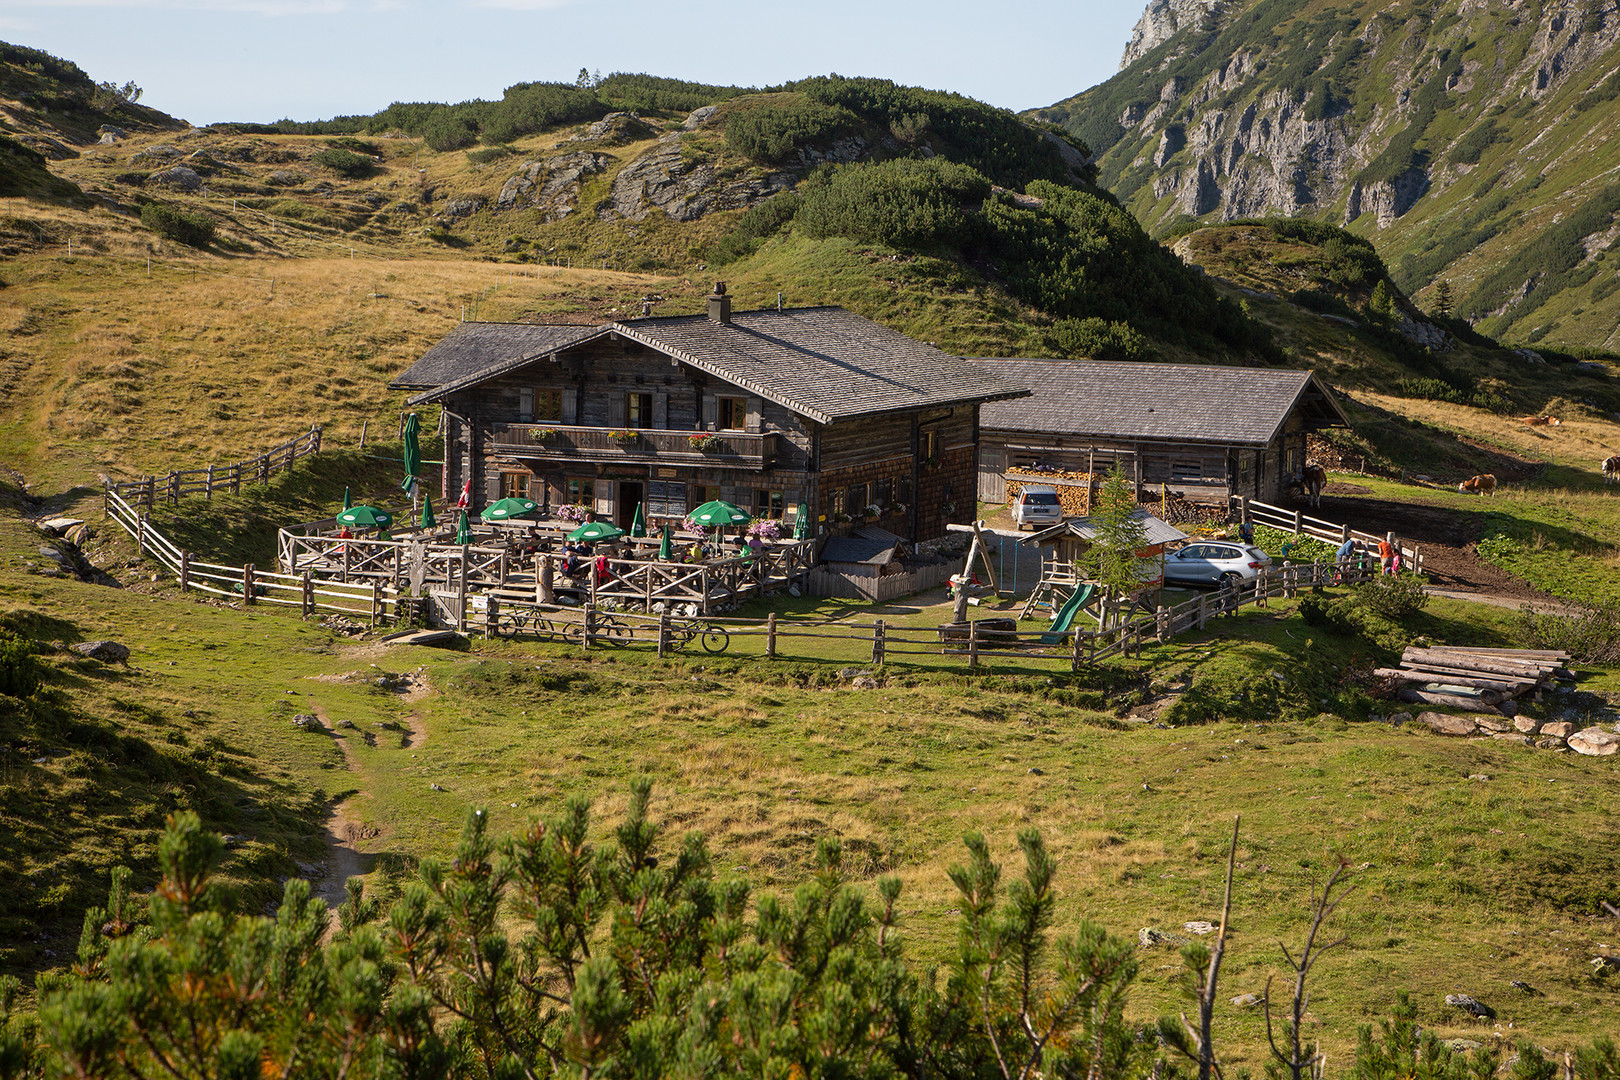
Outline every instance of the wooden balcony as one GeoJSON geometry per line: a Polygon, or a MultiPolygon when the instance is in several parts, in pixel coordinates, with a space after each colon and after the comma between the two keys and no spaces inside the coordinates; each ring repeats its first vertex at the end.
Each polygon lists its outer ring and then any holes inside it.
{"type": "Polygon", "coordinates": [[[776,434],[772,433],[753,434],[730,431],[712,433],[646,429],[624,429],[546,424],[497,424],[492,427],[490,439],[495,452],[522,458],[555,461],[636,462],[669,466],[719,467],[763,470],[770,467],[774,458],[776,434]],[[701,447],[693,445],[694,435],[709,440],[701,447]]]}

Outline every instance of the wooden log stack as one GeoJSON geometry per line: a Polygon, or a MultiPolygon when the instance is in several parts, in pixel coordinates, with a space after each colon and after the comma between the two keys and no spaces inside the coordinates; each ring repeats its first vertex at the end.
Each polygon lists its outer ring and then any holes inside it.
{"type": "Polygon", "coordinates": [[[1101,484],[1105,477],[1083,471],[1055,471],[1039,473],[1030,473],[1008,470],[1005,476],[1008,506],[1012,505],[1024,484],[1049,485],[1055,487],[1063,514],[1067,517],[1083,517],[1088,515],[1092,510],[1090,492],[1093,486],[1101,484]]]}
{"type": "Polygon", "coordinates": [[[1510,715],[1514,710],[1506,704],[1525,694],[1536,694],[1554,678],[1573,676],[1567,669],[1569,654],[1553,650],[1532,650],[1434,646],[1426,648],[1410,647],[1405,650],[1398,669],[1380,668],[1374,675],[1406,684],[1397,694],[1401,701],[1453,707],[1510,715]]]}

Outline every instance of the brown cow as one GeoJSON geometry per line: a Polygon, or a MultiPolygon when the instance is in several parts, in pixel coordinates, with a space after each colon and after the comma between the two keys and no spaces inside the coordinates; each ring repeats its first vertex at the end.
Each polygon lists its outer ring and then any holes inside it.
{"type": "Polygon", "coordinates": [[[1327,471],[1316,461],[1306,461],[1300,472],[1295,474],[1289,481],[1288,488],[1290,494],[1297,492],[1313,507],[1320,507],[1322,492],[1327,482],[1327,471]]]}
{"type": "Polygon", "coordinates": [[[1605,458],[1600,465],[1606,484],[1611,484],[1620,478],[1620,455],[1616,455],[1605,458]]]}
{"type": "Polygon", "coordinates": [[[1474,493],[1482,495],[1493,495],[1497,484],[1494,474],[1483,474],[1474,476],[1460,483],[1457,490],[1462,493],[1474,493]]]}
{"type": "Polygon", "coordinates": [[[1534,417],[1524,417],[1520,419],[1529,426],[1558,426],[1562,423],[1559,418],[1552,416],[1536,416],[1534,417]]]}

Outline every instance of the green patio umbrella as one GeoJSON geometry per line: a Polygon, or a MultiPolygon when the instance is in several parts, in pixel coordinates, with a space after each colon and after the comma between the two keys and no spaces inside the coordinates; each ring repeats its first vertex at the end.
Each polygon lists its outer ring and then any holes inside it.
{"type": "Polygon", "coordinates": [[[344,492],[341,510],[345,511],[351,509],[352,504],[350,490],[346,485],[344,492]]]}
{"type": "Polygon", "coordinates": [[[386,529],[393,521],[393,515],[386,511],[376,507],[364,505],[347,508],[337,515],[336,520],[341,524],[364,528],[386,529]]]}
{"type": "Polygon", "coordinates": [[[666,522],[663,528],[658,555],[659,559],[667,562],[673,560],[673,535],[671,526],[666,522]]]}
{"type": "Polygon", "coordinates": [[[430,530],[436,528],[436,520],[433,509],[430,496],[424,495],[420,519],[420,527],[425,530],[430,530]]]}
{"type": "Polygon", "coordinates": [[[458,544],[469,544],[473,541],[466,510],[462,510],[459,515],[459,520],[454,542],[458,544]]]}
{"type": "Polygon", "coordinates": [[[624,531],[609,523],[603,522],[587,522],[569,533],[567,539],[575,541],[584,541],[593,542],[614,539],[625,535],[624,531]]]}
{"type": "Polygon", "coordinates": [[[800,503],[797,510],[793,536],[794,540],[802,540],[808,537],[810,521],[807,504],[800,503]]]}
{"type": "Polygon", "coordinates": [[[637,538],[645,538],[647,535],[642,504],[638,502],[629,531],[630,536],[637,538]]]}
{"type": "Polygon", "coordinates": [[[405,476],[401,489],[415,497],[422,460],[419,444],[420,418],[414,411],[406,418],[403,434],[403,460],[405,476]]]}
{"type": "Polygon", "coordinates": [[[523,517],[534,512],[539,505],[528,499],[517,497],[508,497],[491,504],[481,512],[480,517],[487,522],[500,521],[523,517]]]}
{"type": "Polygon", "coordinates": [[[748,524],[753,516],[733,504],[720,500],[714,500],[701,505],[688,514],[688,520],[703,527],[724,528],[730,526],[748,524]]]}

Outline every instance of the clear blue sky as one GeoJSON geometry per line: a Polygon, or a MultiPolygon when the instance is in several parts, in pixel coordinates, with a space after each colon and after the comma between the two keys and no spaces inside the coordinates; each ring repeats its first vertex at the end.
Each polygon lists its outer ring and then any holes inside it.
{"type": "Polygon", "coordinates": [[[38,48],[75,62],[97,81],[134,82],[144,89],[143,103],[192,122],[305,120],[374,112],[395,101],[450,101],[499,97],[504,87],[520,81],[572,81],[579,69],[649,73],[715,84],[764,85],[826,72],[889,78],[901,83],[955,91],[1015,110],[1050,104],[1111,76],[1145,0],[1010,0],[999,4],[953,0],[822,0],[812,3],[654,3],[647,0],[264,0],[3,0],[0,4],[0,40],[38,48]]]}

